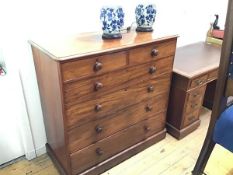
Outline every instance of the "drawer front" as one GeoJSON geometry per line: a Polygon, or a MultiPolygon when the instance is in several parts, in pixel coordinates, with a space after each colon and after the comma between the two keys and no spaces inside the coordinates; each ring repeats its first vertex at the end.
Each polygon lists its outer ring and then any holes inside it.
{"type": "Polygon", "coordinates": [[[98,75],[105,72],[116,70],[120,68],[122,68],[127,65],[127,61],[126,56],[127,56],[126,52],[120,52],[116,53],[113,53],[109,55],[104,55],[97,57],[89,58],[81,60],[71,61],[61,64],[62,73],[63,81],[66,82],[73,80],[76,80],[85,77],[89,76],[98,75]]]}
{"type": "Polygon", "coordinates": [[[129,64],[132,65],[146,62],[158,59],[159,58],[170,56],[174,56],[175,55],[176,45],[176,40],[171,40],[169,41],[160,43],[156,43],[145,46],[139,48],[131,49],[129,52],[129,64]]]}
{"type": "Polygon", "coordinates": [[[114,91],[123,87],[127,87],[130,84],[136,83],[144,79],[149,79],[154,78],[160,75],[165,73],[169,73],[172,71],[173,57],[168,57],[160,60],[133,67],[130,67],[126,69],[113,72],[92,78],[87,79],[76,82],[70,83],[65,84],[64,86],[65,104],[71,105],[85,100],[97,98],[107,93],[114,91]]]}
{"type": "Polygon", "coordinates": [[[209,75],[204,75],[202,76],[201,76],[192,80],[190,86],[189,90],[190,89],[195,88],[203,85],[206,84],[208,76],[209,75]]]}
{"type": "Polygon", "coordinates": [[[72,154],[71,155],[71,162],[72,170],[73,174],[77,174],[101,162],[122,151],[156,133],[163,130],[165,126],[165,113],[164,113],[157,116],[141,122],[126,129],[119,132],[92,145],[72,154]]]}
{"type": "Polygon", "coordinates": [[[185,114],[184,117],[184,122],[183,126],[185,127],[189,125],[199,119],[199,113],[200,109],[198,109],[194,111],[190,114],[185,114]]]}
{"type": "Polygon", "coordinates": [[[186,103],[185,110],[185,114],[188,114],[196,110],[200,109],[201,105],[202,107],[203,98],[202,98],[192,101],[186,103]]]}
{"type": "Polygon", "coordinates": [[[218,75],[218,70],[213,70],[215,71],[211,71],[208,75],[208,77],[207,81],[209,82],[217,79],[218,75]]]}
{"type": "Polygon", "coordinates": [[[116,111],[120,110],[131,105],[141,102],[141,101],[169,91],[170,85],[170,74],[166,74],[149,81],[147,80],[128,87],[105,95],[96,99],[87,101],[84,103],[79,103],[75,105],[69,106],[70,105],[65,106],[66,110],[67,123],[69,128],[83,124],[89,121],[95,120],[104,116],[112,114],[116,111]]]}
{"type": "Polygon", "coordinates": [[[205,90],[206,90],[206,86],[203,86],[198,88],[194,90],[193,90],[186,95],[188,95],[187,100],[187,101],[191,103],[191,102],[196,101],[198,102],[199,100],[199,103],[204,96],[205,90]]]}
{"type": "Polygon", "coordinates": [[[113,115],[94,121],[73,129],[68,133],[69,137],[69,145],[70,153],[81,149],[106,137],[107,137],[119,131],[137,123],[153,116],[158,113],[166,111],[167,105],[168,93],[166,93],[144,101],[136,105],[131,106],[113,115]]]}

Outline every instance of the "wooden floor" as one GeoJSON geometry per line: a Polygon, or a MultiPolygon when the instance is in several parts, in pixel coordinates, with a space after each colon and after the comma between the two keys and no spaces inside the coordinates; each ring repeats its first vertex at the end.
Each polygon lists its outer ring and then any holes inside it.
{"type": "MultiPolygon", "coordinates": [[[[201,118],[201,126],[194,132],[183,139],[178,141],[171,136],[167,134],[166,139],[140,153],[106,172],[101,175],[191,175],[190,171],[191,172],[196,160],[203,142],[207,129],[210,116],[210,111],[203,108],[201,118]]],[[[54,167],[50,159],[47,155],[43,155],[31,161],[28,161],[24,159],[11,165],[4,168],[0,169],[0,175],[58,175],[57,171],[54,167]]],[[[217,145],[214,150],[209,161],[205,171],[209,175],[233,175],[233,154],[229,152],[217,145]]]]}

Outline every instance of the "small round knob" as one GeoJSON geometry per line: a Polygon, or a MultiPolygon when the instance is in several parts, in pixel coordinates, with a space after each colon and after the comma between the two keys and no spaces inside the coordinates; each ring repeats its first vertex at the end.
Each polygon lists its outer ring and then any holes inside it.
{"type": "Polygon", "coordinates": [[[96,150],[96,154],[100,156],[104,154],[103,150],[101,148],[97,148],[96,150]]]}
{"type": "Polygon", "coordinates": [[[198,93],[196,93],[194,94],[193,95],[194,98],[198,96],[198,93]]]}
{"type": "Polygon", "coordinates": [[[144,129],[146,132],[150,131],[150,127],[145,125],[144,128],[144,129]]]}
{"type": "Polygon", "coordinates": [[[151,66],[149,69],[149,73],[152,74],[156,72],[156,67],[155,66],[151,66]]]}
{"type": "Polygon", "coordinates": [[[95,65],[94,66],[94,71],[98,71],[102,69],[103,65],[101,62],[96,61],[95,65]]]}
{"type": "Polygon", "coordinates": [[[194,108],[199,105],[197,104],[193,104],[192,103],[191,108],[194,108]]]}
{"type": "Polygon", "coordinates": [[[153,86],[149,86],[147,90],[149,91],[147,92],[153,92],[154,91],[154,87],[153,86]]]}
{"type": "Polygon", "coordinates": [[[160,52],[156,49],[153,49],[151,52],[151,56],[154,57],[158,55],[159,53],[160,52]]]}
{"type": "Polygon", "coordinates": [[[95,111],[98,112],[102,109],[102,105],[98,104],[95,106],[95,111]]]}
{"type": "Polygon", "coordinates": [[[145,108],[147,112],[153,111],[151,110],[153,109],[152,106],[148,105],[147,105],[145,108]]]}
{"type": "Polygon", "coordinates": [[[103,130],[104,129],[100,126],[98,124],[95,128],[95,129],[97,133],[101,133],[103,130]]]}
{"type": "Polygon", "coordinates": [[[99,82],[96,82],[94,87],[95,91],[96,91],[100,90],[103,86],[103,84],[99,82]]]}

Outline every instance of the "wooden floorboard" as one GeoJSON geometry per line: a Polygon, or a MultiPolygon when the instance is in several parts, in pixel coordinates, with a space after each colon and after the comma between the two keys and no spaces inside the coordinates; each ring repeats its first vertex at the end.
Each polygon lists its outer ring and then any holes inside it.
{"type": "MultiPolygon", "coordinates": [[[[201,124],[199,128],[195,131],[179,141],[172,137],[171,135],[167,134],[166,139],[165,139],[133,157],[125,161],[104,173],[101,175],[190,175],[197,158],[205,136],[207,129],[211,112],[207,109],[203,108],[201,115],[201,124]]],[[[13,164],[6,167],[0,169],[0,175],[58,175],[58,171],[56,170],[49,157],[45,154],[31,161],[21,160],[13,164]]],[[[233,154],[220,146],[217,145],[214,150],[208,163],[205,172],[209,175],[233,175],[233,154]]]]}

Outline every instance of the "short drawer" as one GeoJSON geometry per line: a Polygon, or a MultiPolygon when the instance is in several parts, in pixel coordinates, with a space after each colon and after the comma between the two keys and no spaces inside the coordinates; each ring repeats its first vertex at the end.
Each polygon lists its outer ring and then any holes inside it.
{"type": "Polygon", "coordinates": [[[211,71],[208,75],[208,77],[207,81],[209,82],[217,79],[218,75],[218,70],[213,70],[215,71],[211,71]]]}
{"type": "Polygon", "coordinates": [[[66,112],[67,122],[69,128],[83,124],[87,122],[92,121],[105,116],[112,114],[116,111],[120,110],[131,105],[136,104],[146,99],[154,97],[157,95],[162,94],[169,91],[170,83],[170,78],[171,74],[165,74],[149,81],[147,80],[141,82],[136,84],[132,84],[126,88],[118,90],[100,97],[98,98],[89,100],[84,103],[78,103],[74,105],[65,105],[66,112]]]}
{"type": "Polygon", "coordinates": [[[192,80],[190,84],[190,88],[189,89],[195,88],[203,85],[206,84],[208,76],[207,74],[202,76],[201,76],[192,80]]]}
{"type": "Polygon", "coordinates": [[[185,127],[198,120],[199,118],[199,113],[200,109],[198,109],[189,114],[185,114],[184,117],[184,121],[183,126],[185,127]]]}
{"type": "Polygon", "coordinates": [[[206,86],[202,86],[198,88],[194,90],[193,90],[186,95],[188,95],[187,100],[188,102],[197,101],[201,101],[201,100],[204,96],[206,88],[206,86]]]}
{"type": "Polygon", "coordinates": [[[136,64],[150,61],[155,60],[159,58],[170,56],[174,56],[175,55],[176,45],[176,40],[169,40],[169,41],[158,43],[151,44],[146,46],[138,47],[129,51],[129,64],[132,65],[136,64]]]}
{"type": "Polygon", "coordinates": [[[122,68],[127,65],[126,53],[124,50],[123,52],[119,52],[100,56],[96,57],[88,58],[80,60],[76,60],[67,62],[61,64],[62,76],[64,82],[67,82],[72,80],[76,80],[84,77],[101,74],[102,73],[115,70],[122,68]]]}
{"type": "Polygon", "coordinates": [[[117,133],[96,143],[85,148],[70,155],[71,159],[71,163],[72,169],[73,174],[77,174],[103,161],[128,148],[152,135],[157,133],[165,128],[165,115],[161,115],[157,116],[141,122],[117,133]]]}
{"type": "MultiPolygon", "coordinates": [[[[68,132],[69,138],[69,147],[70,153],[81,149],[106,137],[107,137],[119,131],[137,123],[153,116],[158,113],[166,111],[167,107],[167,103],[168,93],[165,93],[135,105],[129,107],[110,116],[97,120],[88,123],[75,128],[68,132]]],[[[159,114],[164,116],[166,114],[159,114]]]]}
{"type": "Polygon", "coordinates": [[[200,109],[201,105],[202,107],[202,103],[203,99],[202,101],[203,98],[202,98],[192,101],[187,102],[184,111],[185,109],[185,114],[191,113],[192,112],[198,109],[200,109]]]}
{"type": "Polygon", "coordinates": [[[70,105],[74,104],[78,102],[84,101],[97,98],[103,95],[121,88],[126,87],[130,84],[136,83],[144,79],[151,79],[157,77],[162,74],[169,73],[172,71],[173,57],[169,57],[162,59],[141,65],[127,68],[122,70],[116,71],[95,77],[70,83],[66,83],[64,86],[65,103],[70,105]]]}

